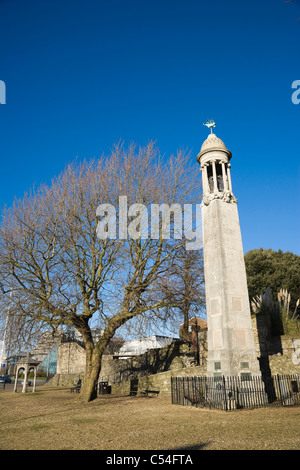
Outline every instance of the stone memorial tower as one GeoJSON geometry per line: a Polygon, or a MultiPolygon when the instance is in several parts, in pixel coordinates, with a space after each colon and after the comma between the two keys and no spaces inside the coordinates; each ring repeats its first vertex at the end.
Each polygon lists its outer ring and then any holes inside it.
{"type": "Polygon", "coordinates": [[[208,121],[205,125],[210,128],[211,132],[203,144],[197,158],[201,166],[203,189],[202,212],[203,238],[204,266],[208,331],[208,344],[207,375],[216,377],[221,376],[238,376],[242,378],[260,375],[259,364],[255,348],[251,319],[243,249],[237,206],[237,201],[233,194],[230,170],[231,153],[226,147],[222,140],[213,133],[214,121],[208,121]]]}

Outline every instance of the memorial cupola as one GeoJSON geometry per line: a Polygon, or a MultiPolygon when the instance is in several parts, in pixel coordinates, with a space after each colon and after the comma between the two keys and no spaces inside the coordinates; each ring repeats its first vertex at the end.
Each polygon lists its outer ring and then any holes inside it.
{"type": "Polygon", "coordinates": [[[223,141],[214,134],[212,130],[215,125],[214,120],[209,120],[205,125],[210,128],[211,132],[207,138],[203,143],[197,158],[202,173],[203,191],[203,204],[208,205],[212,199],[221,199],[227,202],[237,202],[232,191],[232,187],[230,171],[231,166],[230,161],[232,154],[226,147],[223,141]]]}

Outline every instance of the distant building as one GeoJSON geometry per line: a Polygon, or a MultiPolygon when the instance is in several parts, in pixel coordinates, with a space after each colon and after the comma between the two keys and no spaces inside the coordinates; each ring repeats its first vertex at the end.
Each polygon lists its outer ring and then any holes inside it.
{"type": "MultiPolygon", "coordinates": [[[[195,316],[190,319],[189,320],[188,333],[198,332],[200,331],[207,330],[207,321],[198,317],[195,316]]],[[[184,323],[181,323],[179,327],[179,331],[180,339],[184,339],[183,336],[183,331],[184,323]]],[[[189,335],[189,340],[191,340],[191,335],[189,335]]]]}
{"type": "Polygon", "coordinates": [[[163,336],[153,335],[152,336],[136,339],[137,340],[126,341],[120,349],[118,355],[126,357],[127,356],[131,356],[140,355],[151,349],[158,349],[170,344],[177,339],[175,338],[163,336]]]}
{"type": "Polygon", "coordinates": [[[51,331],[47,331],[42,333],[41,338],[37,346],[33,348],[31,352],[31,356],[37,361],[41,363],[48,355],[54,346],[59,342],[61,338],[63,333],[62,330],[56,333],[52,333],[51,331]]]}
{"type": "Polygon", "coordinates": [[[27,352],[23,351],[19,351],[18,353],[11,356],[7,357],[6,368],[7,366],[7,373],[10,375],[14,375],[16,371],[16,368],[17,362],[21,360],[26,357],[27,352]]]}
{"type": "MultiPolygon", "coordinates": [[[[33,350],[32,355],[35,358],[40,362],[39,369],[45,371],[46,375],[55,375],[57,371],[58,355],[59,345],[67,343],[75,343],[84,348],[84,342],[82,336],[72,325],[65,330],[60,332],[54,336],[49,332],[44,333],[40,342],[37,347],[33,350]]],[[[91,332],[95,344],[103,334],[103,330],[98,328],[91,328],[91,332]]]]}
{"type": "MultiPolygon", "coordinates": [[[[99,328],[91,328],[91,332],[94,343],[97,343],[102,335],[103,335],[104,330],[99,328]]],[[[83,343],[83,337],[79,331],[74,328],[73,328],[71,329],[70,329],[69,333],[71,336],[72,334],[74,339],[83,343]]]]}

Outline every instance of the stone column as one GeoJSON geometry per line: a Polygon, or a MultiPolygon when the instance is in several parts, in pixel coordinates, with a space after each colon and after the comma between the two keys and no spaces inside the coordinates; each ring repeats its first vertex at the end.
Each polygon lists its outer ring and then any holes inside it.
{"type": "Polygon", "coordinates": [[[203,170],[205,169],[201,167],[200,169],[202,177],[202,187],[203,193],[204,195],[206,191],[205,190],[205,180],[203,170]]]}
{"type": "Polygon", "coordinates": [[[228,183],[226,173],[225,167],[225,163],[223,162],[221,162],[222,168],[222,173],[224,189],[226,191],[228,191],[228,183]]]}
{"type": "Polygon", "coordinates": [[[202,169],[203,171],[202,175],[203,177],[203,188],[204,194],[208,192],[210,192],[208,179],[207,166],[208,165],[204,165],[202,169]]]}
{"type": "Polygon", "coordinates": [[[24,377],[23,386],[22,393],[26,393],[27,391],[27,386],[28,370],[28,366],[26,365],[24,369],[24,377]]]}
{"type": "Polygon", "coordinates": [[[17,391],[17,387],[18,375],[19,369],[17,366],[15,377],[14,389],[14,393],[18,392],[17,391]]]}
{"type": "Polygon", "coordinates": [[[214,192],[217,193],[218,191],[217,180],[216,169],[215,162],[213,159],[212,164],[213,175],[214,185],[214,192]]]}
{"type": "Polygon", "coordinates": [[[232,186],[231,177],[230,170],[231,166],[229,163],[227,166],[228,184],[229,182],[229,191],[233,192],[232,191],[232,186]]]}
{"type": "Polygon", "coordinates": [[[34,371],[34,379],[33,388],[32,392],[35,392],[36,386],[36,381],[37,369],[35,366],[34,371]]]}

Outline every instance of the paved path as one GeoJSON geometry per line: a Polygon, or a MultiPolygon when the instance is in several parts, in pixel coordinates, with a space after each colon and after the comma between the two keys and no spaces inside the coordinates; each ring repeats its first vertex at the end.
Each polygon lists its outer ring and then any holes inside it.
{"type": "MultiPolygon", "coordinates": [[[[6,383],[5,386],[5,390],[13,390],[14,388],[14,383],[6,383]]],[[[42,386],[47,382],[44,380],[37,380],[36,383],[36,387],[42,386]]],[[[18,383],[18,391],[21,391],[23,386],[23,380],[19,380],[18,383]]],[[[0,394],[3,389],[3,385],[1,382],[0,387],[0,394]]],[[[31,391],[31,387],[29,387],[29,392],[31,391]]],[[[33,380],[31,382],[33,385],[33,380]]]]}

